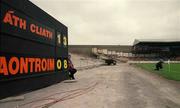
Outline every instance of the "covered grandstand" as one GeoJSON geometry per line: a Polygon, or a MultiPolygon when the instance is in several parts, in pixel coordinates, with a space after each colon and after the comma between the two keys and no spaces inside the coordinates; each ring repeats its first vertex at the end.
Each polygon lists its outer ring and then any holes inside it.
{"type": "Polygon", "coordinates": [[[139,58],[154,59],[167,59],[176,60],[180,60],[180,40],[155,40],[135,39],[134,44],[133,42],[132,52],[135,58],[139,58]]]}

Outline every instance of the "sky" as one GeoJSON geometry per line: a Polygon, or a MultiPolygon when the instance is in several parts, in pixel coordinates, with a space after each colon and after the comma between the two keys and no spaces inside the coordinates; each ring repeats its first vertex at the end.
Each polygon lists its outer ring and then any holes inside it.
{"type": "Polygon", "coordinates": [[[52,16],[62,23],[68,27],[68,31],[69,43],[71,45],[132,45],[135,39],[164,39],[162,40],[171,39],[175,39],[180,40],[180,0],[29,0],[52,16]]]}

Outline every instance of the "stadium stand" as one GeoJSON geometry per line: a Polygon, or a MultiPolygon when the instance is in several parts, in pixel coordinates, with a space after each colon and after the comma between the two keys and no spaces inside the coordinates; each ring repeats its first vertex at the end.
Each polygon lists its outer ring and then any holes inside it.
{"type": "Polygon", "coordinates": [[[132,49],[132,52],[134,56],[133,60],[157,60],[161,59],[166,60],[168,59],[175,60],[179,61],[180,59],[180,40],[155,40],[135,39],[132,49]]]}

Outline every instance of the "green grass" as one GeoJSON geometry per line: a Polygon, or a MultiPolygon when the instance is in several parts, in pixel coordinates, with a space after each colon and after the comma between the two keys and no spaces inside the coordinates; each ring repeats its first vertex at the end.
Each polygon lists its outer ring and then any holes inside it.
{"type": "Polygon", "coordinates": [[[159,71],[154,70],[155,68],[155,64],[151,63],[142,63],[140,64],[136,64],[136,66],[141,67],[141,68],[149,71],[152,72],[156,73],[168,79],[179,81],[180,81],[180,64],[176,63],[172,64],[170,64],[170,72],[169,69],[169,65],[167,64],[163,64],[163,69],[162,69],[159,71]]]}

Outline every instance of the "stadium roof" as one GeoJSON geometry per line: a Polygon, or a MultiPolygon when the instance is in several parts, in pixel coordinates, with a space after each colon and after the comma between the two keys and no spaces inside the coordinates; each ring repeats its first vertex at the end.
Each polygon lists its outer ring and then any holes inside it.
{"type": "Polygon", "coordinates": [[[164,39],[135,39],[133,45],[136,45],[140,43],[172,43],[176,42],[174,43],[180,42],[180,40],[178,39],[170,39],[164,40],[166,39],[162,40],[164,39]]]}

